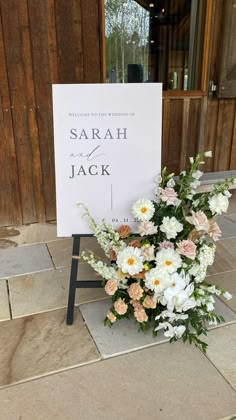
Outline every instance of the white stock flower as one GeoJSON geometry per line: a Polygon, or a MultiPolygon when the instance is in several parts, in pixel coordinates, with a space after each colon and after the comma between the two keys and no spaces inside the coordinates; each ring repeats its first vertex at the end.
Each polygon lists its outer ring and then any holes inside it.
{"type": "Polygon", "coordinates": [[[223,294],[223,297],[228,300],[232,299],[232,295],[228,292],[226,290],[223,294]]]}
{"type": "Polygon", "coordinates": [[[164,269],[169,273],[174,273],[182,265],[182,261],[180,255],[174,250],[170,248],[166,248],[168,249],[162,249],[158,252],[156,256],[157,266],[164,269]]]}
{"type": "Polygon", "coordinates": [[[157,184],[158,185],[160,185],[162,181],[162,177],[160,174],[156,176],[155,181],[157,184]]]}
{"type": "Polygon", "coordinates": [[[192,177],[196,179],[197,181],[203,174],[203,172],[199,170],[198,170],[192,174],[192,177]]]}
{"type": "Polygon", "coordinates": [[[160,225],[160,230],[164,233],[166,234],[167,239],[169,239],[176,238],[177,234],[183,230],[183,225],[174,217],[170,217],[166,216],[168,217],[163,217],[161,227],[160,225]]]}
{"type": "Polygon", "coordinates": [[[212,151],[207,151],[202,154],[206,157],[212,157],[212,151]]]}
{"type": "Polygon", "coordinates": [[[210,209],[213,214],[222,214],[223,212],[227,212],[228,207],[229,203],[228,198],[224,195],[221,193],[217,193],[219,194],[214,195],[208,199],[210,209]]]}
{"type": "Polygon", "coordinates": [[[226,191],[225,189],[224,194],[227,198],[229,198],[233,195],[227,190],[226,191]]]}
{"type": "Polygon", "coordinates": [[[134,203],[132,207],[132,212],[134,216],[138,218],[138,220],[143,221],[148,221],[152,218],[153,214],[154,216],[155,208],[151,200],[147,199],[140,199],[134,203]]]}
{"type": "Polygon", "coordinates": [[[169,275],[167,271],[157,267],[152,269],[145,274],[145,277],[144,282],[146,287],[155,292],[156,296],[161,294],[171,283],[170,275],[169,275]]]}
{"type": "Polygon", "coordinates": [[[198,188],[198,185],[199,187],[201,183],[199,182],[201,181],[196,180],[190,183],[190,187],[194,190],[198,188]]]}
{"type": "Polygon", "coordinates": [[[175,182],[173,178],[170,178],[166,185],[167,185],[168,188],[173,188],[175,186],[175,182]]]}
{"type": "Polygon", "coordinates": [[[216,246],[214,245],[210,247],[205,244],[204,244],[200,250],[198,257],[199,261],[201,266],[207,267],[208,265],[212,265],[214,261],[216,246]]]}
{"type": "Polygon", "coordinates": [[[194,162],[194,158],[193,157],[189,157],[190,164],[193,164],[194,162]]]}
{"type": "Polygon", "coordinates": [[[143,267],[143,261],[144,259],[139,248],[136,248],[128,246],[122,251],[117,254],[117,263],[118,267],[120,267],[123,273],[127,273],[132,276],[142,271],[143,267]]]}

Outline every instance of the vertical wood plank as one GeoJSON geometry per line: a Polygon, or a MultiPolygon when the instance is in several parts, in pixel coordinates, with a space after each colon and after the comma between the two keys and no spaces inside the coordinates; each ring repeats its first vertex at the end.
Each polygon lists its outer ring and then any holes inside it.
{"type": "Polygon", "coordinates": [[[235,99],[230,100],[220,100],[219,103],[218,120],[217,124],[216,137],[216,143],[214,159],[214,171],[222,171],[230,168],[231,143],[232,144],[234,118],[235,112],[235,99]]]}
{"type": "Polygon", "coordinates": [[[0,226],[16,224],[22,224],[22,219],[19,186],[18,179],[17,164],[12,123],[12,110],[10,102],[7,73],[5,57],[5,50],[3,38],[1,9],[0,11],[0,130],[1,134],[0,147],[0,168],[1,166],[0,175],[0,226]]]}
{"type": "Polygon", "coordinates": [[[28,0],[28,7],[32,52],[33,74],[37,115],[37,123],[39,132],[40,152],[42,168],[43,186],[43,190],[45,205],[46,220],[52,220],[56,218],[55,189],[54,151],[53,134],[52,107],[52,84],[58,82],[57,48],[56,35],[55,18],[54,1],[50,0],[38,2],[34,0],[28,0]]]}
{"type": "Polygon", "coordinates": [[[183,101],[183,110],[182,129],[182,135],[181,146],[180,165],[180,171],[181,171],[186,168],[187,154],[188,136],[189,120],[190,100],[189,98],[184,98],[183,101]]]}
{"type": "Polygon", "coordinates": [[[234,123],[233,132],[233,136],[231,148],[230,166],[229,169],[231,170],[235,170],[236,168],[236,109],[235,107],[234,123]]]}
{"type": "Polygon", "coordinates": [[[57,33],[58,53],[59,77],[59,83],[70,83],[83,82],[84,78],[83,61],[83,52],[82,29],[81,4],[81,0],[55,0],[56,28],[57,33]]]}
{"type": "Polygon", "coordinates": [[[1,0],[0,2],[2,14],[7,67],[10,76],[9,81],[9,86],[11,101],[14,110],[13,115],[14,133],[16,149],[18,161],[18,172],[21,196],[21,201],[23,217],[23,222],[26,223],[45,220],[44,201],[42,191],[42,178],[38,137],[38,130],[35,115],[35,103],[33,79],[32,73],[31,52],[28,21],[27,1],[23,0],[19,1],[15,0],[8,2],[1,0]]]}
{"type": "Polygon", "coordinates": [[[102,79],[101,71],[100,52],[100,34],[101,32],[99,26],[99,4],[93,0],[81,0],[82,19],[83,49],[83,55],[84,77],[83,79],[85,83],[99,83],[102,79]]]}
{"type": "Polygon", "coordinates": [[[182,139],[182,133],[183,125],[182,127],[183,115],[183,99],[175,99],[170,101],[169,127],[168,155],[168,168],[170,172],[174,172],[175,174],[179,174],[180,170],[181,145],[182,139]]]}
{"type": "Polygon", "coordinates": [[[169,128],[170,108],[170,99],[163,99],[163,106],[162,125],[162,153],[161,166],[163,167],[168,166],[168,158],[169,138],[169,128]]]}
{"type": "Polygon", "coordinates": [[[207,106],[206,119],[204,135],[204,151],[212,151],[213,156],[212,159],[207,159],[204,167],[204,171],[208,172],[212,172],[213,170],[213,166],[215,153],[216,139],[216,131],[218,114],[218,110],[219,104],[217,99],[209,99],[207,102],[207,106]]]}
{"type": "Polygon", "coordinates": [[[185,167],[189,164],[189,159],[187,159],[191,156],[195,156],[199,150],[198,148],[199,144],[200,130],[201,106],[201,99],[191,99],[189,109],[188,125],[188,129],[187,140],[188,138],[187,147],[187,158],[186,162],[185,167]]]}

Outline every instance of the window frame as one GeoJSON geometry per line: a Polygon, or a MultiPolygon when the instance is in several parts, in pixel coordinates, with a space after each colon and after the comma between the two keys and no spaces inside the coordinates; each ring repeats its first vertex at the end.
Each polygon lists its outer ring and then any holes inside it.
{"type": "MultiPolygon", "coordinates": [[[[202,97],[207,96],[208,86],[208,79],[210,59],[210,44],[212,23],[213,9],[213,0],[206,0],[206,16],[204,33],[203,52],[202,68],[201,79],[201,90],[174,90],[176,91],[171,90],[163,91],[163,97],[172,97],[170,98],[179,97],[202,97]]],[[[106,83],[106,61],[105,38],[105,0],[99,0],[99,13],[101,25],[101,65],[102,83],[106,83]]]]}

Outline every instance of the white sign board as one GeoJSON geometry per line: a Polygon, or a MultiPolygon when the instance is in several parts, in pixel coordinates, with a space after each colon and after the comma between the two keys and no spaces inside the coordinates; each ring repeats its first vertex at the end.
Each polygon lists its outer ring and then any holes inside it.
{"type": "Polygon", "coordinates": [[[142,83],[144,84],[105,84],[53,85],[53,102],[56,184],[57,212],[57,222],[58,236],[70,236],[74,234],[87,234],[91,233],[86,221],[82,216],[83,210],[76,203],[83,203],[89,210],[94,219],[99,223],[105,218],[106,222],[116,227],[122,224],[129,224],[134,230],[137,223],[131,213],[131,206],[138,198],[154,198],[155,176],[160,172],[161,160],[162,89],[162,84],[142,83]]]}

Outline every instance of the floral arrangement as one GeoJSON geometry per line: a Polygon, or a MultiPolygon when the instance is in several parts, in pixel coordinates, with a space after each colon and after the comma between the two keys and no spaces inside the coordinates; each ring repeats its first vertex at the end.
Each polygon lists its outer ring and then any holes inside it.
{"type": "Polygon", "coordinates": [[[155,336],[159,330],[164,329],[164,334],[171,342],[181,338],[194,344],[205,352],[208,345],[199,338],[202,334],[207,336],[207,325],[220,323],[224,319],[214,312],[215,295],[229,299],[233,296],[216,286],[209,284],[206,279],[207,267],[213,264],[216,247],[215,243],[219,238],[221,233],[215,217],[227,211],[230,196],[229,187],[236,180],[230,177],[223,182],[216,184],[210,192],[197,192],[202,174],[198,167],[204,163],[203,157],[211,157],[211,152],[205,152],[190,159],[190,166],[187,172],[181,172],[178,178],[174,178],[174,174],[168,174],[165,167],[156,179],[156,201],[141,198],[132,205],[132,213],[139,222],[138,227],[139,236],[132,234],[131,229],[128,225],[122,225],[116,231],[104,221],[99,227],[90,215],[88,209],[84,207],[84,214],[98,242],[110,260],[108,263],[98,258],[91,251],[83,251],[82,256],[104,279],[105,292],[112,297],[112,306],[106,316],[104,323],[110,327],[118,319],[133,315],[141,330],[151,326],[155,336]]]}

